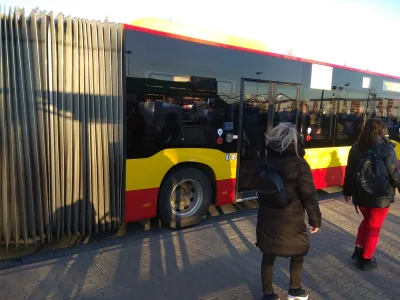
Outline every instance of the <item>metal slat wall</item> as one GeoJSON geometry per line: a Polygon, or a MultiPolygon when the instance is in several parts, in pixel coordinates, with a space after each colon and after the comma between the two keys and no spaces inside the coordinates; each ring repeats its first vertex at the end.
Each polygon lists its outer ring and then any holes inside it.
{"type": "Polygon", "coordinates": [[[122,25],[94,22],[58,15],[55,19],[52,14],[37,14],[33,12],[28,16],[11,11],[0,15],[0,216],[0,242],[7,247],[12,243],[28,243],[39,238],[42,242],[66,235],[88,234],[117,228],[123,222],[124,210],[124,194],[123,95],[123,35],[122,25]]]}

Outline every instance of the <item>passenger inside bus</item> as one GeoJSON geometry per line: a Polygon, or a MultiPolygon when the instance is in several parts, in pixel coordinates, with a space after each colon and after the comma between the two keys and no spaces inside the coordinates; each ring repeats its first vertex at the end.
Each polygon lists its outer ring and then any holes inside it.
{"type": "Polygon", "coordinates": [[[190,122],[194,125],[200,125],[202,128],[207,140],[208,145],[213,145],[216,141],[218,137],[216,130],[212,127],[212,120],[210,120],[210,115],[212,115],[212,110],[207,109],[207,103],[204,101],[200,101],[194,103],[190,110],[185,114],[185,122],[190,122]]]}
{"type": "Polygon", "coordinates": [[[157,145],[159,149],[165,149],[166,146],[172,142],[173,142],[177,135],[179,131],[180,125],[178,121],[178,115],[174,112],[168,112],[168,113],[165,119],[164,125],[160,130],[157,135],[157,145]]]}
{"type": "Polygon", "coordinates": [[[127,153],[128,157],[136,158],[134,157],[140,157],[142,148],[138,145],[142,145],[145,135],[146,126],[146,122],[139,108],[138,102],[128,101],[127,104],[127,153]]]}
{"type": "Polygon", "coordinates": [[[192,122],[197,122],[201,120],[199,119],[206,119],[206,121],[208,116],[208,112],[206,109],[206,103],[202,101],[200,102],[195,102],[190,109],[185,115],[185,120],[188,120],[192,122]]]}

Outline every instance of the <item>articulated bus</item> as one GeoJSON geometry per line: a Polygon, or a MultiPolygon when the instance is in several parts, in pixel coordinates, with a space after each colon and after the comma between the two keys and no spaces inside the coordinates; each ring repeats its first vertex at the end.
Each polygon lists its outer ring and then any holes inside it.
{"type": "MultiPolygon", "coordinates": [[[[342,185],[349,149],[355,142],[366,118],[379,117],[387,123],[389,137],[397,142],[399,138],[400,78],[376,73],[270,53],[259,48],[241,44],[232,45],[224,44],[206,38],[198,39],[173,33],[131,25],[124,25],[127,124],[126,197],[126,223],[159,216],[169,226],[177,228],[195,224],[205,216],[210,204],[220,205],[255,199],[257,195],[252,180],[255,168],[264,152],[264,134],[281,122],[292,124],[303,138],[306,149],[306,159],[311,167],[317,189],[342,185]]],[[[395,150],[400,154],[398,145],[395,150]]]]}
{"type": "MultiPolygon", "coordinates": [[[[0,228],[0,245],[41,240],[59,237],[115,230],[125,222],[135,222],[158,217],[168,226],[179,228],[196,224],[206,216],[210,205],[218,206],[257,199],[254,177],[256,168],[265,155],[265,134],[281,122],[295,127],[303,140],[317,190],[342,185],[349,149],[356,141],[367,118],[376,117],[386,121],[389,137],[396,143],[400,141],[400,78],[341,66],[272,53],[269,47],[261,42],[207,31],[160,20],[145,19],[129,25],[90,21],[60,15],[32,12],[29,16],[16,11],[0,15],[0,85],[0,214],[2,221],[0,228]]],[[[400,158],[400,146],[395,147],[400,158]]]]}

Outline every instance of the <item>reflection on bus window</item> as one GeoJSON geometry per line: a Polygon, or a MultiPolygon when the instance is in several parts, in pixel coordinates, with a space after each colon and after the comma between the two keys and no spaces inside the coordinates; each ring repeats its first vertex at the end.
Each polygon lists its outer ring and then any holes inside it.
{"type": "Polygon", "coordinates": [[[260,84],[256,87],[253,83],[246,83],[244,92],[243,115],[242,142],[242,157],[243,161],[249,160],[253,160],[261,153],[263,153],[265,142],[265,135],[268,121],[269,85],[265,84],[260,84]]]}
{"type": "Polygon", "coordinates": [[[167,148],[192,147],[200,148],[202,147],[219,149],[224,152],[237,152],[237,140],[227,139],[227,135],[237,135],[238,118],[235,107],[236,103],[229,103],[217,95],[216,81],[212,79],[201,79],[207,82],[206,86],[199,81],[193,82],[178,82],[141,78],[127,78],[127,158],[142,158],[149,157],[167,148]],[[223,134],[219,137],[217,129],[223,129],[223,134]],[[222,137],[222,142],[217,138],[222,137]]]}
{"type": "Polygon", "coordinates": [[[304,89],[303,95],[303,99],[300,104],[298,131],[303,136],[309,136],[305,143],[305,148],[316,147],[329,147],[333,146],[334,117],[335,117],[334,111],[336,99],[332,98],[324,98],[324,94],[319,90],[304,89]],[[318,95],[321,95],[320,98],[310,98],[318,95]],[[310,99],[304,99],[307,94],[310,99]]]}
{"type": "Polygon", "coordinates": [[[338,99],[337,102],[336,127],[335,140],[335,145],[346,146],[350,146],[354,144],[357,140],[362,129],[364,117],[364,107],[362,106],[363,101],[360,101],[360,99],[338,99]]]}
{"type": "Polygon", "coordinates": [[[399,123],[399,117],[400,99],[394,99],[393,95],[381,94],[383,95],[377,95],[374,105],[374,112],[377,118],[379,118],[384,121],[387,127],[387,134],[389,138],[396,141],[400,141],[399,134],[400,134],[399,123]]]}
{"type": "Polygon", "coordinates": [[[274,121],[273,126],[276,126],[281,123],[291,124],[296,125],[297,103],[296,99],[297,97],[297,86],[293,85],[290,86],[286,85],[281,85],[277,84],[275,88],[276,88],[275,93],[275,104],[274,121]]]}

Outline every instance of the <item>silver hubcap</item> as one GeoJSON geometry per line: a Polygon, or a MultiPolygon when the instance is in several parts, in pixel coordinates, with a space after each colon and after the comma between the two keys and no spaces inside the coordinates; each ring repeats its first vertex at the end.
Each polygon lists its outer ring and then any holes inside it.
{"type": "Polygon", "coordinates": [[[203,190],[201,186],[198,182],[194,180],[188,179],[189,180],[184,180],[175,185],[170,198],[170,201],[173,214],[180,217],[188,217],[193,215],[197,211],[200,206],[202,202],[203,194],[203,190]]]}

